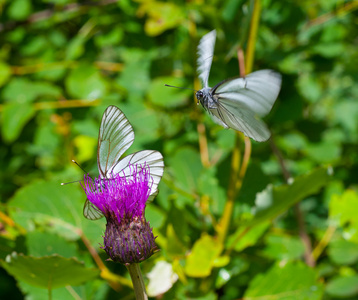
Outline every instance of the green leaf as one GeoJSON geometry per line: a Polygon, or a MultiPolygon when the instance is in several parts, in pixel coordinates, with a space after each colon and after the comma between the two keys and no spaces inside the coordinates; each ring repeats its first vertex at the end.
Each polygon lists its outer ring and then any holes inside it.
{"type": "Polygon", "coordinates": [[[314,103],[317,102],[320,98],[322,94],[322,90],[323,88],[317,77],[313,75],[310,73],[303,73],[298,79],[298,85],[299,91],[303,97],[304,96],[310,103],[314,103]]]}
{"type": "Polygon", "coordinates": [[[233,235],[232,235],[228,238],[227,247],[231,248],[232,247],[237,251],[239,252],[243,250],[248,247],[253,246],[264,233],[267,229],[270,226],[271,222],[267,221],[261,223],[250,229],[251,228],[245,227],[239,227],[233,235]],[[247,229],[249,231],[248,232],[244,234],[244,233],[247,229]]]}
{"type": "Polygon", "coordinates": [[[3,86],[10,77],[12,73],[11,69],[8,65],[3,62],[0,61],[0,87],[3,86]]]}
{"type": "Polygon", "coordinates": [[[131,151],[138,151],[143,150],[144,145],[153,142],[157,141],[160,136],[158,129],[160,125],[155,111],[146,107],[143,102],[136,102],[131,104],[125,104],[121,105],[121,108],[128,118],[134,129],[136,136],[133,147],[132,146],[131,151]]]}
{"type": "Polygon", "coordinates": [[[155,53],[148,51],[144,51],[140,49],[136,49],[122,48],[120,54],[124,61],[124,67],[117,81],[118,84],[126,89],[130,98],[131,102],[142,102],[144,93],[150,85],[150,67],[152,58],[155,53]]]}
{"type": "Polygon", "coordinates": [[[15,246],[15,241],[5,237],[1,236],[0,237],[0,259],[4,259],[7,255],[13,251],[14,251],[16,244],[15,246]]]}
{"type": "Polygon", "coordinates": [[[353,190],[347,190],[341,195],[333,195],[329,204],[329,217],[334,220],[338,222],[342,227],[347,223],[357,223],[357,219],[358,203],[358,194],[353,190]]]}
{"type": "Polygon", "coordinates": [[[342,265],[347,265],[355,263],[358,259],[358,244],[350,242],[351,241],[342,240],[338,240],[330,243],[328,250],[329,256],[334,263],[342,265]]]}
{"type": "Polygon", "coordinates": [[[330,296],[344,298],[352,297],[358,295],[358,275],[354,275],[356,276],[342,277],[337,277],[329,281],[326,287],[326,293],[330,295],[330,296]]]}
{"type": "Polygon", "coordinates": [[[147,13],[149,16],[145,24],[145,30],[147,34],[151,36],[155,36],[160,34],[169,29],[174,28],[180,25],[185,19],[185,14],[180,6],[173,3],[155,2],[143,2],[142,6],[139,9],[139,14],[147,13]]]}
{"type": "Polygon", "coordinates": [[[245,300],[273,299],[280,300],[320,300],[323,294],[323,284],[317,280],[317,275],[315,270],[301,263],[295,264],[287,264],[284,266],[275,265],[265,274],[259,274],[250,282],[249,286],[244,295],[245,300]]]}
{"type": "Polygon", "coordinates": [[[189,97],[189,95],[193,94],[193,91],[178,89],[170,87],[166,87],[164,84],[180,87],[184,87],[184,82],[181,78],[169,77],[159,77],[154,79],[151,83],[150,89],[148,94],[150,101],[154,104],[165,108],[169,108],[174,107],[185,104],[189,97]]]}
{"type": "Polygon", "coordinates": [[[219,215],[223,212],[226,199],[226,192],[224,188],[219,185],[219,181],[216,175],[216,168],[212,168],[201,173],[198,182],[198,192],[202,195],[202,199],[207,195],[211,211],[219,215]]]}
{"type": "Polygon", "coordinates": [[[85,49],[84,45],[86,41],[86,40],[84,37],[80,36],[76,36],[71,40],[70,40],[66,49],[66,59],[69,60],[73,60],[78,58],[84,53],[85,49]]]}
{"type": "Polygon", "coordinates": [[[341,146],[334,142],[329,141],[327,142],[322,142],[315,144],[309,144],[304,148],[304,152],[315,161],[319,163],[328,163],[333,162],[339,160],[342,154],[341,153],[341,146]]]}
{"type": "MultiPolygon", "coordinates": [[[[165,239],[165,244],[163,248],[165,249],[167,255],[172,258],[176,258],[184,255],[187,249],[184,242],[182,241],[183,237],[178,237],[178,236],[173,225],[174,224],[168,224],[165,236],[166,240],[165,239]]],[[[158,243],[162,243],[165,237],[159,236],[158,241],[158,243]]]]}
{"type": "Polygon", "coordinates": [[[119,44],[120,42],[123,38],[124,34],[124,30],[120,27],[115,27],[107,33],[102,34],[95,37],[95,43],[100,47],[106,47],[119,44]]]}
{"type": "Polygon", "coordinates": [[[97,69],[90,65],[82,65],[72,71],[67,77],[65,81],[66,90],[72,97],[80,99],[94,100],[102,97],[106,94],[107,88],[106,82],[101,75],[97,69]]]}
{"type": "Polygon", "coordinates": [[[153,204],[149,204],[151,205],[147,205],[145,211],[146,218],[150,223],[150,225],[154,228],[159,228],[164,224],[165,218],[166,217],[164,212],[156,206],[153,204]]]}
{"type": "Polygon", "coordinates": [[[54,254],[57,254],[67,258],[76,257],[80,256],[77,250],[77,246],[74,242],[70,242],[59,236],[54,234],[50,234],[46,232],[33,231],[27,233],[26,238],[26,244],[29,255],[37,257],[46,256],[54,254]],[[46,243],[43,242],[46,241],[46,243]]]}
{"type": "Polygon", "coordinates": [[[4,87],[3,95],[4,99],[8,102],[21,104],[25,103],[29,103],[35,101],[39,97],[44,97],[59,98],[62,93],[60,88],[50,83],[41,81],[31,81],[27,79],[23,78],[14,78],[4,87]]]}
{"type": "Polygon", "coordinates": [[[172,171],[175,177],[175,184],[180,186],[187,192],[195,191],[196,187],[197,187],[198,181],[199,176],[202,169],[202,165],[200,161],[200,157],[198,153],[191,148],[186,147],[177,150],[174,155],[168,158],[172,171]]]}
{"type": "Polygon", "coordinates": [[[196,241],[193,247],[191,252],[186,259],[185,272],[188,276],[193,277],[206,277],[210,275],[215,261],[221,253],[222,248],[213,237],[207,235],[203,235],[200,239],[196,241]]]}
{"type": "Polygon", "coordinates": [[[266,241],[267,245],[263,251],[264,254],[268,257],[276,260],[293,260],[298,259],[304,255],[305,250],[304,245],[299,237],[288,236],[288,235],[271,234],[266,237],[266,241]]]}
{"type": "Polygon", "coordinates": [[[280,186],[274,187],[270,185],[263,191],[257,194],[255,202],[256,204],[256,213],[254,218],[246,226],[251,226],[269,219],[273,219],[293,205],[307,197],[319,191],[319,189],[326,185],[330,178],[331,168],[322,167],[312,171],[310,173],[296,177],[291,184],[287,184],[280,186]]]}
{"type": "Polygon", "coordinates": [[[31,12],[32,8],[31,1],[29,0],[13,0],[12,2],[11,0],[8,10],[8,14],[11,19],[18,20],[24,20],[28,17],[31,12]]]}
{"type": "Polygon", "coordinates": [[[79,232],[83,231],[89,240],[97,247],[100,242],[103,242],[102,237],[103,231],[105,227],[104,220],[91,221],[86,219],[83,215],[83,206],[86,198],[84,192],[76,184],[61,186],[59,181],[38,181],[19,189],[9,203],[8,208],[11,216],[16,223],[28,230],[32,230],[35,223],[42,227],[49,232],[55,233],[70,241],[79,239],[79,232]]]}
{"type": "Polygon", "coordinates": [[[35,114],[35,110],[32,104],[26,104],[13,103],[9,104],[4,104],[2,114],[2,134],[6,142],[12,142],[16,140],[19,136],[23,128],[28,122],[29,120],[33,118],[35,114]]]}
{"type": "Polygon", "coordinates": [[[35,286],[47,289],[53,289],[70,285],[78,285],[84,282],[95,279],[99,275],[100,271],[98,269],[86,268],[83,264],[72,258],[70,259],[64,258],[57,255],[37,258],[14,253],[12,255],[7,257],[5,262],[1,262],[2,266],[12,275],[18,280],[20,280],[35,286]]]}

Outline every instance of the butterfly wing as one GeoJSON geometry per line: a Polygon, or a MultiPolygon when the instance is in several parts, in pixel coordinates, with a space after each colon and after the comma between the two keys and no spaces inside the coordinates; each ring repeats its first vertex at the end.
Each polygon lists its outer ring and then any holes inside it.
{"type": "Polygon", "coordinates": [[[128,120],[121,110],[114,106],[109,106],[106,110],[103,115],[99,132],[97,159],[98,167],[101,177],[104,178],[107,176],[108,170],[112,168],[118,161],[122,155],[132,144],[134,140],[134,132],[132,127],[128,120]]]}
{"type": "Polygon", "coordinates": [[[211,116],[214,121],[221,125],[223,125],[218,122],[223,122],[225,128],[229,127],[238,131],[243,132],[247,136],[259,142],[266,141],[270,136],[270,132],[267,128],[263,121],[256,118],[252,111],[244,107],[238,107],[228,106],[219,102],[218,108],[214,109],[208,109],[211,116]]]}
{"type": "MultiPolygon", "coordinates": [[[[97,162],[99,171],[101,178],[106,178],[108,172],[118,161],[122,155],[132,144],[134,140],[134,132],[132,127],[128,120],[120,109],[114,106],[109,106],[105,111],[103,115],[99,132],[97,156],[97,162]]],[[[104,215],[92,205],[90,201],[86,199],[83,210],[84,215],[87,219],[94,220],[101,218],[104,215]]]]}
{"type": "Polygon", "coordinates": [[[199,43],[197,50],[198,55],[197,64],[197,71],[202,82],[203,87],[208,87],[208,79],[212,62],[213,56],[216,37],[216,30],[213,30],[207,34],[202,37],[199,43]]]}
{"type": "Polygon", "coordinates": [[[252,73],[243,78],[238,78],[226,80],[215,86],[212,90],[213,97],[226,107],[244,107],[251,111],[255,115],[264,116],[269,113],[279,93],[281,85],[281,75],[271,70],[261,70],[252,73]]]}
{"type": "Polygon", "coordinates": [[[151,178],[149,183],[151,186],[151,188],[149,200],[153,200],[158,192],[157,188],[158,186],[164,171],[164,163],[162,154],[160,152],[153,150],[144,150],[129,155],[120,160],[113,168],[110,172],[123,174],[125,176],[131,176],[131,171],[128,164],[135,165],[148,166],[150,170],[150,174],[151,178]]]}
{"type": "Polygon", "coordinates": [[[83,214],[87,219],[92,220],[96,220],[102,218],[103,216],[102,212],[95,208],[92,204],[88,199],[86,199],[83,210],[83,214]]]}

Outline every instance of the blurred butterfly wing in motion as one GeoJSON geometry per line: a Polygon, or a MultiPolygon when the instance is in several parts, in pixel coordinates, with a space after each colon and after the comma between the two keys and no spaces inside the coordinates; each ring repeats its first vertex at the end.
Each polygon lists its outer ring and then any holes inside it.
{"type": "Polygon", "coordinates": [[[269,113],[279,93],[281,85],[281,75],[271,70],[262,70],[251,73],[244,78],[238,78],[226,80],[216,85],[211,92],[215,99],[218,99],[221,104],[242,107],[246,107],[254,113],[262,117],[269,113]]]}
{"type": "Polygon", "coordinates": [[[250,74],[244,78],[237,78],[223,81],[215,86],[211,91],[212,97],[217,101],[218,109],[208,109],[215,122],[220,124],[217,119],[218,119],[229,127],[242,132],[247,136],[259,142],[265,141],[270,137],[270,133],[266,126],[257,116],[264,116],[269,113],[279,93],[281,85],[281,75],[271,70],[261,70],[250,74]]]}
{"type": "Polygon", "coordinates": [[[207,34],[202,37],[199,43],[197,50],[198,55],[197,64],[197,71],[202,82],[203,87],[208,87],[208,79],[212,62],[213,56],[216,37],[216,30],[213,30],[207,34]]]}
{"type": "Polygon", "coordinates": [[[87,219],[92,220],[96,220],[102,218],[103,216],[102,212],[96,209],[88,199],[86,199],[83,210],[83,214],[87,219]]]}
{"type": "Polygon", "coordinates": [[[244,107],[241,108],[229,106],[219,103],[218,108],[216,109],[208,109],[209,112],[213,120],[220,125],[226,128],[230,127],[235,130],[242,132],[247,136],[259,142],[266,141],[270,137],[270,133],[265,124],[260,120],[256,118],[252,111],[244,107]]]}
{"type": "Polygon", "coordinates": [[[134,132],[132,127],[128,120],[121,110],[114,106],[109,106],[106,110],[103,115],[99,132],[97,159],[98,167],[101,177],[103,178],[107,177],[108,172],[118,161],[123,154],[132,144],[134,140],[134,132]]]}
{"type": "Polygon", "coordinates": [[[123,174],[127,177],[131,175],[131,171],[128,164],[135,166],[139,164],[142,166],[147,165],[150,170],[150,174],[151,178],[149,183],[151,186],[151,188],[149,200],[153,200],[158,192],[158,186],[163,174],[164,170],[164,163],[162,154],[160,152],[153,150],[144,150],[129,155],[120,160],[113,168],[110,172],[123,174]]]}

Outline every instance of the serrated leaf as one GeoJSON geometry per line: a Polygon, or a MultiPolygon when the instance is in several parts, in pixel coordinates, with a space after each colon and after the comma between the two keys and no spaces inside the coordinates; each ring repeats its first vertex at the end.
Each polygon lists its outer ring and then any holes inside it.
{"type": "Polygon", "coordinates": [[[252,226],[256,224],[276,217],[283,212],[296,203],[302,200],[306,197],[319,191],[319,189],[326,185],[330,177],[331,170],[328,168],[319,168],[307,174],[296,177],[292,183],[274,187],[270,185],[263,191],[257,194],[255,202],[256,205],[255,210],[256,210],[255,217],[246,226],[252,226]]]}
{"type": "Polygon", "coordinates": [[[278,264],[274,266],[265,274],[259,274],[251,281],[249,287],[246,291],[243,299],[246,300],[272,299],[281,300],[320,300],[323,294],[323,284],[317,281],[317,276],[318,277],[315,270],[301,263],[295,264],[287,264],[281,268],[278,264]]]}
{"type": "Polygon", "coordinates": [[[37,258],[14,253],[7,257],[5,262],[1,262],[2,266],[12,275],[18,280],[24,281],[32,285],[47,289],[53,289],[63,287],[67,285],[78,285],[89,280],[96,278],[100,273],[99,269],[87,268],[82,264],[73,258],[69,259],[54,255],[45,257],[37,258]]]}

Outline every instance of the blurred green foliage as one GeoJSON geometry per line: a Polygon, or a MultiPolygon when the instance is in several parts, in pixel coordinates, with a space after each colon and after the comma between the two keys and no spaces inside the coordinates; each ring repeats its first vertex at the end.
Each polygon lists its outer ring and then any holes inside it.
{"type": "Polygon", "coordinates": [[[201,36],[215,28],[218,34],[210,80],[211,86],[224,79],[239,75],[237,51],[240,46],[246,52],[255,0],[200,1],[112,0],[87,1],[59,0],[1,0],[0,5],[0,110],[1,132],[0,159],[1,165],[0,182],[1,196],[0,299],[48,299],[47,284],[50,275],[54,277],[52,295],[54,299],[134,299],[134,294],[128,284],[129,276],[123,266],[105,262],[106,271],[98,275],[101,267],[87,249],[93,247],[103,261],[107,258],[100,246],[105,226],[104,220],[90,221],[81,216],[85,196],[79,184],[59,185],[83,178],[83,172],[70,161],[74,159],[91,174],[97,175],[96,164],[97,138],[101,115],[108,105],[116,105],[123,111],[134,127],[136,138],[130,152],[152,148],[163,153],[166,167],[158,198],[146,208],[146,217],[151,223],[161,251],[141,265],[151,297],[164,293],[161,299],[358,299],[358,196],[357,191],[358,169],[358,78],[357,1],[293,1],[261,0],[261,12],[255,51],[254,70],[271,68],[283,74],[282,90],[271,113],[265,120],[273,133],[273,140],[262,144],[252,142],[252,153],[242,186],[237,195],[227,239],[220,244],[217,234],[227,198],[233,148],[238,147],[242,161],[245,147],[243,140],[236,142],[235,132],[215,125],[195,100],[192,91],[167,88],[165,84],[200,89],[196,74],[196,46],[201,36]],[[282,162],[292,178],[288,183],[284,180],[282,162]]]}

